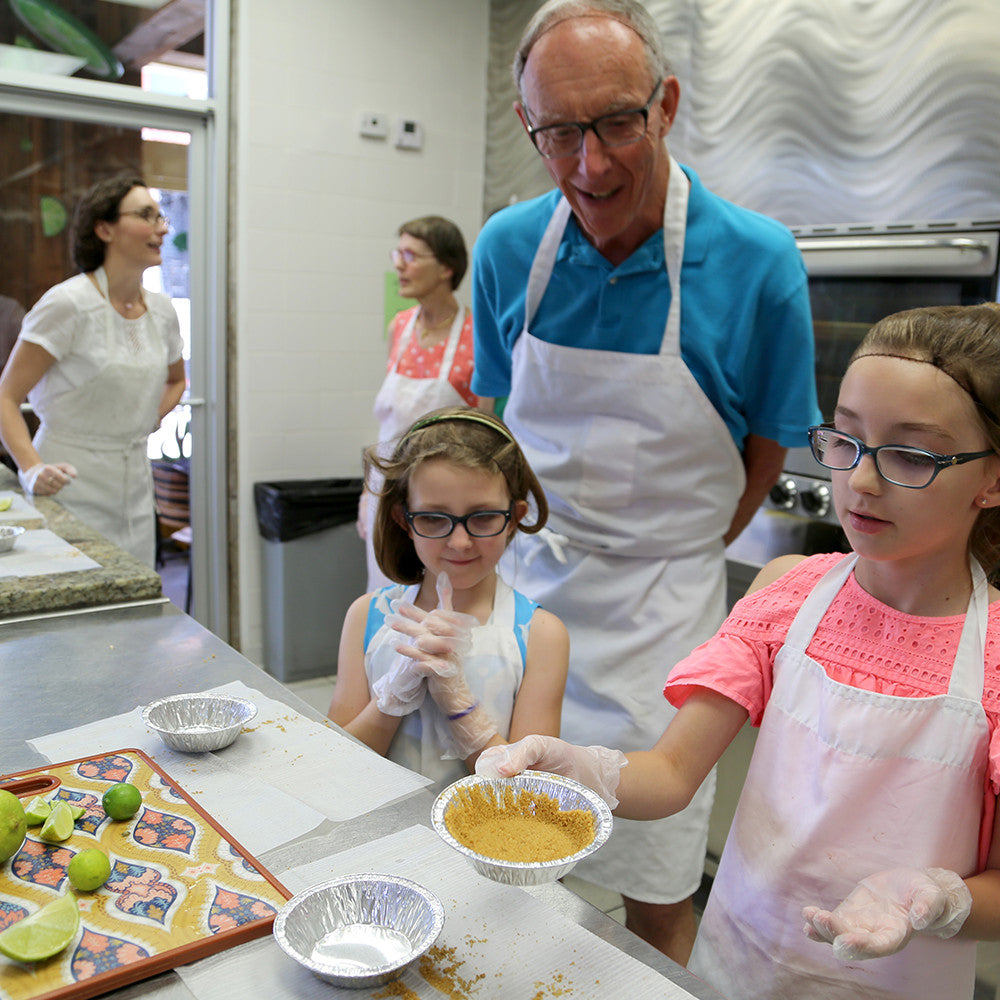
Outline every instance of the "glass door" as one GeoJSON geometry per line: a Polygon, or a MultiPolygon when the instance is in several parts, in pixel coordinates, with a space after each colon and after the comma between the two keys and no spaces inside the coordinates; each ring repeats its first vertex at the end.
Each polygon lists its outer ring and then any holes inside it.
{"type": "Polygon", "coordinates": [[[70,219],[77,198],[93,181],[124,169],[143,175],[171,220],[161,267],[146,271],[145,283],[170,295],[181,320],[189,388],[182,403],[149,440],[149,457],[184,469],[188,476],[191,614],[221,637],[228,638],[228,605],[224,353],[225,198],[218,195],[226,183],[212,109],[207,101],[150,100],[134,90],[71,80],[54,87],[7,87],[0,76],[0,280],[1,319],[32,307],[44,290],[75,273],[69,250],[70,219]],[[80,98],[102,88],[119,94],[97,100],[80,98]]]}

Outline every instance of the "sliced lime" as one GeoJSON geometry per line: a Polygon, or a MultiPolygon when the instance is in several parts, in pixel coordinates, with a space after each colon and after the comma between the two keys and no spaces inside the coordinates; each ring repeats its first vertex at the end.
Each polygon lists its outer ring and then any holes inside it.
{"type": "Polygon", "coordinates": [[[78,904],[73,894],[67,894],[44,906],[35,913],[10,926],[0,934],[0,953],[18,962],[35,962],[51,957],[64,949],[76,935],[80,920],[78,904]]]}
{"type": "Polygon", "coordinates": [[[61,842],[67,840],[72,834],[74,827],[74,819],[69,804],[63,800],[58,800],[53,805],[49,816],[44,822],[39,834],[40,838],[48,842],[61,842]]]}
{"type": "Polygon", "coordinates": [[[75,821],[81,818],[86,812],[86,808],[74,803],[68,803],[74,820],[75,821]]]}
{"type": "Polygon", "coordinates": [[[0,498],[0,511],[6,511],[11,507],[13,502],[13,498],[9,496],[0,498]]]}
{"type": "Polygon", "coordinates": [[[35,796],[28,804],[25,808],[25,816],[29,826],[34,826],[43,823],[49,816],[51,812],[51,804],[42,796],[35,796]]]}

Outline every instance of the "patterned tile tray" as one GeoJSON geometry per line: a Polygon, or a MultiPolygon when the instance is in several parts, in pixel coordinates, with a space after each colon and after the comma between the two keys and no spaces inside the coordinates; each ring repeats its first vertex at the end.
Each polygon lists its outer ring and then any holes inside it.
{"type": "Polygon", "coordinates": [[[70,889],[66,871],[71,856],[86,847],[101,847],[110,857],[113,873],[104,887],[92,893],[78,893],[82,922],[76,940],[57,957],[28,966],[0,957],[0,999],[9,1000],[85,1000],[269,933],[276,913],[291,894],[141,750],[125,749],[4,777],[0,787],[11,787],[25,800],[39,793],[85,807],[70,839],[57,845],[38,840],[39,827],[31,827],[21,851],[0,869],[0,931],[70,889]],[[109,820],[101,805],[102,793],[113,783],[127,780],[141,789],[144,803],[134,818],[121,822],[109,820]]]}

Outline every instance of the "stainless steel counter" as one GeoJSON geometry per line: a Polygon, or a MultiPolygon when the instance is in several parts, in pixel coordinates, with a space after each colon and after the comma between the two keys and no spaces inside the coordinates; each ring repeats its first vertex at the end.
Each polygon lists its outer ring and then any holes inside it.
{"type": "MultiPolygon", "coordinates": [[[[34,768],[48,762],[26,744],[28,740],[117,715],[162,696],[240,680],[317,721],[323,718],[293,693],[169,603],[109,609],[86,614],[51,617],[0,624],[0,759],[4,774],[34,768]]],[[[274,872],[374,840],[415,824],[430,825],[431,794],[423,790],[352,821],[321,827],[319,833],[259,855],[262,862],[274,872]]],[[[555,910],[670,979],[701,1000],[720,1000],[719,994],[559,883],[528,890],[555,910]]],[[[191,994],[174,973],[167,973],[115,992],[120,998],[154,997],[158,1000],[191,1000],[191,994]]],[[[607,997],[627,996],[627,984],[608,984],[607,997]]]]}

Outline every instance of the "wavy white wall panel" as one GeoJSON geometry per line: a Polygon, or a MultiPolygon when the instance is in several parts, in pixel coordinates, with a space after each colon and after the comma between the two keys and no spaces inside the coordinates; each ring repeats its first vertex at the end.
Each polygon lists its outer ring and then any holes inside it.
{"type": "MultiPolygon", "coordinates": [[[[649,0],[646,5],[660,26],[683,92],[680,114],[668,142],[676,158],[693,166],[708,186],[731,199],[794,225],[802,224],[1000,217],[1000,0],[767,0],[649,0]]],[[[548,188],[548,178],[510,109],[514,94],[508,67],[521,28],[538,4],[532,0],[494,0],[492,15],[485,207],[489,213],[515,197],[529,197],[548,188]]]]}

